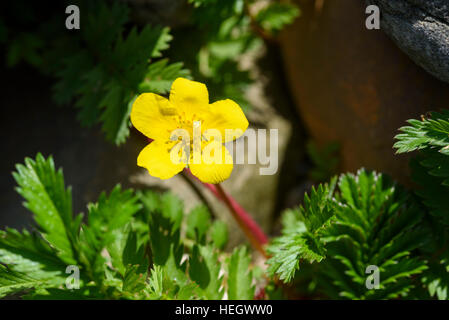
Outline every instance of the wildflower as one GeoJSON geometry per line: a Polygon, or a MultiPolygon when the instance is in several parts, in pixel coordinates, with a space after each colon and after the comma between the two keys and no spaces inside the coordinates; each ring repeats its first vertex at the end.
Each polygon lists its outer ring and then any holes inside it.
{"type": "Polygon", "coordinates": [[[152,93],[143,93],[134,102],[131,113],[131,121],[133,126],[153,141],[140,152],[137,161],[138,166],[145,167],[151,175],[163,179],[171,178],[188,166],[193,174],[202,182],[217,184],[227,179],[231,174],[233,167],[232,157],[223,143],[232,141],[241,136],[248,127],[248,121],[238,104],[228,99],[219,101],[209,104],[209,98],[206,86],[201,83],[178,77],[172,84],[169,99],[152,93]]]}

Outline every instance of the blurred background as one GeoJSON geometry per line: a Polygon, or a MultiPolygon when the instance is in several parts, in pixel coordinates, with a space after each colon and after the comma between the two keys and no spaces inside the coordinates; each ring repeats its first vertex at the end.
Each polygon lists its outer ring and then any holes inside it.
{"type": "MultiPolygon", "coordinates": [[[[41,151],[45,156],[53,155],[57,166],[63,168],[67,185],[72,185],[74,212],[84,212],[88,202],[94,201],[103,190],[109,191],[117,183],[137,189],[169,190],[181,197],[187,210],[200,202],[206,203],[213,214],[232,224],[225,207],[195,181],[181,175],[165,181],[150,177],[145,170],[136,166],[137,154],[149,142],[129,124],[129,103],[140,92],[168,93],[172,81],[179,75],[206,83],[212,101],[229,98],[239,103],[248,117],[252,128],[279,129],[279,169],[275,175],[261,177],[258,165],[237,165],[224,186],[270,235],[277,232],[277,219],[283,209],[300,205],[304,193],[315,183],[325,181],[338,172],[354,171],[361,167],[386,172],[405,184],[409,184],[407,156],[395,156],[392,147],[397,128],[403,125],[406,119],[418,117],[427,110],[436,110],[449,105],[449,10],[442,10],[445,0],[419,1],[399,0],[392,4],[387,1],[329,0],[268,1],[264,0],[199,0],[51,1],[39,2],[18,0],[1,2],[0,22],[2,115],[0,129],[2,140],[0,228],[7,226],[18,228],[30,226],[31,216],[21,204],[21,197],[14,191],[15,183],[11,174],[17,164],[41,151]],[[365,25],[367,5],[374,3],[380,7],[383,30],[368,30],[365,25]],[[66,29],[66,6],[76,4],[80,10],[80,29],[66,29]]],[[[244,239],[238,232],[230,237],[230,247],[244,239]]]]}

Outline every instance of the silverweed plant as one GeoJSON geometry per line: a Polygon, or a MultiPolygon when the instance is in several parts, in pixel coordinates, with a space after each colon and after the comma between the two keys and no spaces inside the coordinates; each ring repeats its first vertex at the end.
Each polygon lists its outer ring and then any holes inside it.
{"type": "Polygon", "coordinates": [[[250,299],[254,297],[256,273],[251,266],[251,258],[246,247],[236,247],[231,254],[222,251],[227,242],[228,235],[226,225],[220,221],[213,221],[206,206],[198,206],[186,215],[181,201],[169,192],[162,195],[151,192],[135,192],[131,190],[124,190],[118,185],[108,194],[102,193],[97,202],[88,204],[86,218],[81,214],[73,216],[71,204],[71,189],[65,187],[62,171],[56,170],[52,157],[45,158],[39,153],[35,159],[27,158],[24,164],[18,165],[14,176],[18,184],[18,191],[25,200],[25,205],[33,214],[37,231],[7,229],[0,232],[0,296],[15,294],[27,299],[221,299],[226,295],[230,299],[250,299]],[[67,265],[79,268],[78,290],[67,285],[67,265]],[[180,231],[185,226],[185,232],[180,231]]]}
{"type": "Polygon", "coordinates": [[[14,295],[29,299],[251,299],[305,298],[364,299],[447,299],[448,281],[447,248],[448,230],[446,194],[449,163],[446,153],[449,119],[447,110],[419,120],[409,120],[411,126],[401,127],[395,147],[401,152],[421,150],[411,162],[412,175],[417,187],[410,191],[384,175],[362,169],[355,174],[344,174],[314,188],[306,195],[302,207],[284,212],[282,236],[271,238],[269,245],[260,244],[267,249],[267,269],[256,267],[248,249],[242,245],[231,252],[223,251],[227,241],[227,227],[222,221],[212,219],[206,207],[200,205],[186,215],[181,201],[171,193],[159,194],[147,191],[122,190],[118,184],[109,194],[103,193],[97,202],[87,205],[87,214],[72,215],[71,188],[65,188],[62,170],[56,170],[52,158],[44,158],[41,154],[18,165],[14,176],[25,205],[33,214],[36,225],[36,231],[8,229],[0,232],[0,292],[1,296],[14,295]],[[67,266],[79,268],[79,289],[68,288],[67,266]],[[371,265],[377,270],[377,285],[369,286],[371,265]]]}
{"type": "MultiPolygon", "coordinates": [[[[11,68],[23,60],[54,80],[53,95],[56,103],[76,106],[81,124],[101,126],[107,140],[118,145],[126,142],[132,125],[150,140],[135,161],[153,176],[167,180],[177,174],[193,175],[226,206],[251,245],[229,247],[227,224],[212,216],[205,204],[186,212],[182,201],[170,192],[158,193],[148,190],[124,190],[118,185],[110,191],[101,193],[96,203],[88,203],[84,213],[73,213],[71,189],[65,185],[62,169],[57,169],[51,156],[44,157],[41,153],[17,165],[13,175],[24,204],[35,220],[32,230],[5,229],[0,231],[0,298],[43,299],[214,299],[449,299],[449,231],[449,111],[433,112],[400,128],[394,146],[398,153],[417,152],[410,164],[414,186],[407,189],[384,174],[364,169],[334,177],[311,188],[300,206],[283,212],[281,234],[268,237],[251,217],[219,184],[230,177],[233,169],[232,159],[223,143],[240,137],[249,125],[245,112],[251,108],[244,95],[245,89],[253,81],[248,72],[239,68],[239,56],[259,50],[262,41],[273,42],[281,29],[292,22],[301,12],[290,1],[190,0],[191,25],[177,30],[159,24],[130,26],[130,9],[125,2],[75,1],[83,17],[79,31],[70,33],[57,27],[62,17],[53,17],[34,30],[24,32],[21,26],[6,23],[6,16],[0,15],[0,43],[6,47],[6,62],[11,68]],[[262,1],[256,12],[251,5],[262,1]],[[227,129],[235,131],[230,137],[225,133],[227,129]]],[[[318,183],[326,180],[337,171],[338,161],[331,158],[339,148],[335,145],[324,151],[308,146],[315,167],[310,174],[318,183]]]]}

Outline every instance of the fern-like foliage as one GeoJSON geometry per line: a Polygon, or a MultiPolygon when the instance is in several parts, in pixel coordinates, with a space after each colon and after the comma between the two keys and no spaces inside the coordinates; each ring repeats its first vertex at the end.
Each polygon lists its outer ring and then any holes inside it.
{"type": "Polygon", "coordinates": [[[287,25],[290,24],[299,16],[300,12],[299,8],[295,5],[289,3],[285,3],[273,2],[268,5],[258,12],[255,19],[267,32],[274,33],[278,32],[287,25]]]}
{"type": "Polygon", "coordinates": [[[396,136],[397,141],[394,146],[397,150],[398,153],[403,153],[433,147],[439,150],[442,154],[449,155],[449,110],[444,110],[440,112],[430,112],[428,117],[424,117],[420,120],[412,119],[408,120],[410,126],[406,126],[399,129],[402,133],[396,136]]]}
{"type": "Polygon", "coordinates": [[[329,243],[329,258],[324,269],[324,274],[329,276],[333,285],[330,292],[338,292],[338,296],[342,297],[360,299],[389,299],[398,297],[408,292],[414,285],[412,278],[426,269],[425,262],[413,256],[412,252],[423,245],[428,240],[428,231],[420,226],[424,211],[414,200],[412,196],[390,181],[386,176],[361,170],[356,176],[350,175],[345,175],[340,178],[339,185],[340,192],[336,195],[336,207],[337,223],[332,226],[326,236],[329,243]],[[371,265],[378,267],[380,279],[378,288],[370,289],[366,288],[367,274],[367,267],[371,265]]]}
{"type": "MultiPolygon", "coordinates": [[[[129,134],[129,114],[133,99],[140,93],[145,92],[166,93],[174,79],[178,77],[189,77],[189,71],[183,68],[183,63],[170,63],[162,56],[162,52],[167,50],[172,39],[169,28],[155,25],[146,25],[142,27],[129,27],[129,8],[125,2],[116,2],[79,0],[59,4],[64,7],[70,4],[79,6],[82,17],[81,29],[68,32],[63,26],[63,15],[59,11],[46,21],[34,22],[38,18],[32,14],[23,20],[31,19],[37,26],[32,30],[22,32],[12,29],[6,40],[8,65],[13,66],[23,60],[37,68],[42,72],[56,79],[53,89],[54,100],[59,104],[72,104],[79,109],[78,117],[82,124],[88,126],[100,124],[108,140],[117,144],[123,143],[129,134]]],[[[23,16],[22,10],[5,13],[23,16]]],[[[31,11],[39,10],[38,6],[31,11]]]]}
{"type": "Polygon", "coordinates": [[[189,77],[190,73],[189,71],[183,68],[183,63],[180,62],[169,64],[168,59],[162,59],[153,63],[148,66],[147,71],[142,82],[140,82],[138,88],[139,92],[156,92],[160,94],[165,94],[169,92],[172,83],[176,78],[181,77],[189,77]]]}
{"type": "Polygon", "coordinates": [[[317,190],[312,190],[311,197],[307,199],[300,211],[291,211],[285,219],[289,226],[284,228],[284,233],[291,236],[284,239],[282,244],[274,242],[274,249],[270,264],[280,266],[270,271],[279,273],[282,279],[290,280],[296,269],[303,263],[323,260],[319,266],[321,278],[320,285],[324,293],[331,298],[378,299],[394,298],[404,294],[414,287],[413,277],[419,274],[426,269],[425,262],[413,257],[413,253],[428,239],[425,228],[419,226],[424,211],[414,202],[413,197],[391,182],[385,176],[360,169],[357,175],[347,174],[339,178],[336,191],[326,185],[320,185],[317,190]],[[366,273],[367,267],[373,265],[378,268],[380,277],[377,289],[368,289],[366,285],[368,274],[366,273]],[[310,233],[314,234],[313,241],[305,244],[296,239],[310,233]],[[319,253],[318,259],[309,252],[319,253]],[[311,246],[320,250],[310,250],[311,246]],[[291,248],[297,248],[294,253],[291,248]],[[313,242],[314,246],[308,245],[313,242]]]}
{"type": "Polygon", "coordinates": [[[228,266],[228,298],[232,300],[248,300],[253,299],[254,295],[254,287],[252,282],[253,278],[252,270],[250,269],[250,265],[251,259],[245,247],[242,248],[236,248],[231,256],[229,260],[228,266]]]}
{"type": "Polygon", "coordinates": [[[172,38],[168,28],[147,25],[139,32],[135,26],[126,34],[124,30],[124,24],[128,19],[128,9],[125,4],[115,1],[111,7],[102,2],[89,3],[80,33],[71,55],[64,58],[62,63],[56,72],[58,82],[55,86],[55,100],[61,103],[67,103],[76,98],[75,106],[80,109],[79,118],[84,125],[92,125],[101,120],[107,139],[118,144],[124,142],[129,133],[129,116],[131,103],[137,94],[144,91],[149,91],[159,93],[165,93],[175,78],[179,76],[188,76],[188,71],[182,69],[182,63],[170,65],[167,60],[156,61],[148,66],[149,61],[162,56],[162,51],[167,49],[172,38]]]}
{"type": "Polygon", "coordinates": [[[422,279],[430,296],[444,299],[448,299],[449,277],[449,261],[447,255],[447,248],[449,241],[449,208],[447,200],[449,189],[449,111],[445,110],[439,112],[433,112],[420,120],[412,119],[407,121],[412,125],[398,129],[403,132],[395,137],[398,141],[394,145],[398,153],[419,150],[419,154],[410,162],[412,174],[412,179],[417,186],[415,193],[421,198],[422,204],[426,207],[429,214],[428,219],[431,230],[431,242],[423,250],[423,255],[428,261],[429,268],[424,274],[422,279]]]}
{"type": "MultiPolygon", "coordinates": [[[[107,261],[102,255],[102,250],[107,249],[111,257],[112,264],[123,276],[126,272],[126,267],[123,263],[126,246],[133,245],[136,240],[132,238],[131,227],[129,224],[134,214],[139,210],[140,206],[137,202],[137,198],[131,190],[123,191],[117,185],[107,197],[105,193],[101,194],[97,203],[88,205],[88,223],[81,226],[80,235],[80,242],[83,247],[84,258],[86,259],[85,264],[91,276],[99,282],[103,280],[104,266],[107,261]],[[122,239],[117,239],[118,234],[122,236],[122,239]]],[[[134,247],[134,252],[138,249],[134,247]]]]}
{"type": "Polygon", "coordinates": [[[320,185],[317,189],[313,188],[310,196],[306,194],[304,200],[304,206],[301,206],[299,210],[292,211],[288,211],[283,218],[283,223],[284,227],[282,236],[275,239],[267,251],[274,256],[268,260],[269,272],[279,274],[281,280],[290,281],[299,267],[300,261],[304,260],[310,263],[319,262],[325,257],[326,250],[322,241],[321,236],[323,232],[332,222],[333,212],[330,200],[336,180],[334,179],[329,186],[328,184],[320,185]]]}
{"type": "Polygon", "coordinates": [[[25,205],[34,214],[37,230],[33,232],[8,229],[0,232],[0,297],[13,294],[32,299],[221,299],[227,294],[232,299],[250,299],[254,294],[254,276],[251,270],[249,253],[244,249],[237,249],[230,257],[220,250],[226,245],[227,232],[222,223],[212,222],[209,211],[203,206],[195,208],[186,216],[181,200],[169,193],[157,194],[152,192],[138,193],[117,186],[108,194],[102,193],[97,202],[88,205],[86,222],[82,222],[82,215],[72,216],[70,189],[65,187],[61,169],[56,171],[52,157],[46,159],[39,153],[35,159],[25,159],[25,165],[18,165],[14,176],[19,185],[18,191],[26,200],[25,205]],[[79,271],[79,289],[67,289],[68,266],[77,267],[79,271]],[[187,230],[186,237],[182,236],[181,227],[187,230]]]}
{"type": "Polygon", "coordinates": [[[20,273],[12,270],[7,267],[0,264],[0,297],[20,291],[26,289],[34,288],[41,287],[46,283],[42,280],[36,279],[29,276],[24,273],[20,273]]]}
{"type": "Polygon", "coordinates": [[[260,34],[256,31],[264,28],[269,32],[276,32],[295,19],[299,9],[288,3],[273,3],[263,9],[255,17],[251,12],[252,2],[241,0],[188,0],[193,5],[189,23],[175,31],[174,42],[170,28],[156,25],[133,26],[129,18],[129,8],[125,1],[62,0],[45,21],[37,13],[41,8],[37,5],[24,4],[20,0],[17,6],[0,14],[0,44],[5,44],[7,64],[12,67],[24,61],[57,80],[53,88],[55,102],[63,105],[72,104],[79,110],[78,117],[82,124],[87,126],[100,125],[107,139],[117,145],[123,143],[129,135],[129,113],[135,97],[142,92],[167,93],[174,79],[178,77],[190,77],[191,72],[197,81],[206,82],[213,93],[210,98],[214,101],[229,98],[235,101],[245,109],[249,107],[245,91],[252,82],[249,71],[242,68],[241,57],[257,51],[262,45],[260,34]],[[59,10],[69,5],[77,5],[82,13],[80,29],[67,31],[64,27],[64,15],[59,10]],[[23,16],[22,6],[29,7],[28,14],[23,16]],[[170,63],[167,56],[183,62],[170,63]],[[10,24],[11,20],[19,22],[10,24]],[[185,64],[190,70],[185,69],[185,64]]]}
{"type": "Polygon", "coordinates": [[[423,204],[427,207],[429,211],[433,216],[438,217],[439,221],[449,227],[449,207],[447,204],[447,195],[449,191],[449,156],[443,154],[433,149],[427,149],[421,151],[419,155],[414,158],[411,162],[412,176],[413,181],[418,185],[416,192],[422,199],[423,204]]]}
{"type": "Polygon", "coordinates": [[[58,251],[36,233],[31,233],[24,229],[21,234],[18,230],[8,228],[4,231],[0,231],[0,261],[8,266],[13,271],[24,273],[37,279],[55,279],[59,282],[63,275],[65,263],[58,258],[58,251]]]}
{"type": "Polygon", "coordinates": [[[15,167],[17,171],[13,175],[18,185],[17,190],[26,201],[25,206],[34,213],[34,219],[39,226],[43,237],[57,249],[58,254],[64,262],[71,263],[75,261],[76,251],[75,236],[76,238],[76,231],[79,227],[80,219],[73,220],[71,190],[65,188],[63,175],[61,170],[56,171],[52,158],[45,159],[41,154],[38,154],[35,160],[29,158],[25,159],[25,165],[20,164],[15,167]]]}

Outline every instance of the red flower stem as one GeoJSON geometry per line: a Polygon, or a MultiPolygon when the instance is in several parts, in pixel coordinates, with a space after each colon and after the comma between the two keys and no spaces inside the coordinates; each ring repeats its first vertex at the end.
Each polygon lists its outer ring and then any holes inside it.
{"type": "Polygon", "coordinates": [[[215,188],[216,192],[214,192],[226,205],[230,211],[232,215],[255,249],[259,251],[265,258],[268,258],[263,245],[267,243],[268,239],[261,229],[257,224],[238,204],[234,199],[225,193],[220,184],[207,186],[211,190],[215,188]]]}
{"type": "MultiPolygon", "coordinates": [[[[239,225],[242,230],[245,234],[254,248],[260,252],[265,258],[269,258],[263,246],[268,243],[268,238],[260,227],[242,207],[229,195],[223,190],[220,184],[213,184],[203,183],[192,174],[187,167],[184,171],[185,171],[191,176],[199,181],[208,189],[219,199],[224,202],[230,211],[232,215],[239,225]]],[[[154,140],[147,138],[150,143],[154,140]]]]}
{"type": "Polygon", "coordinates": [[[268,257],[265,251],[263,246],[268,243],[268,238],[265,234],[260,227],[242,207],[229,195],[224,191],[220,184],[215,184],[203,183],[192,174],[188,168],[184,170],[192,177],[198,180],[220,200],[223,201],[230,211],[232,215],[255,249],[257,250],[266,258],[268,257]]]}

